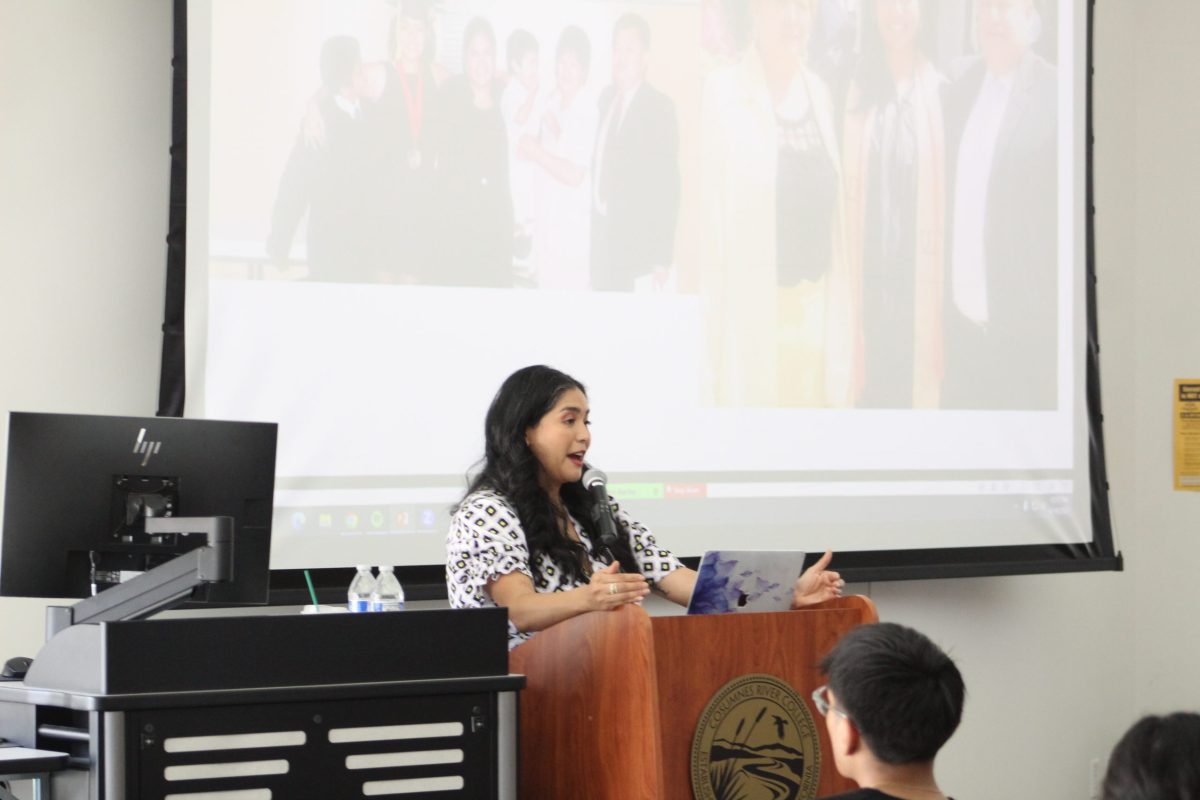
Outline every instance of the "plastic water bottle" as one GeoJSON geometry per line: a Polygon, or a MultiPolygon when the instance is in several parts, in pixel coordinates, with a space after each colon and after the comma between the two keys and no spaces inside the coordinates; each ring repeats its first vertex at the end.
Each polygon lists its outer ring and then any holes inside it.
{"type": "Polygon", "coordinates": [[[392,566],[379,566],[379,577],[371,597],[371,611],[377,612],[400,611],[404,609],[404,593],[401,585],[395,575],[392,566]]]}
{"type": "Polygon", "coordinates": [[[371,599],[376,586],[376,580],[372,574],[370,565],[356,565],[357,572],[348,589],[348,608],[350,612],[367,612],[371,610],[371,599]]]}

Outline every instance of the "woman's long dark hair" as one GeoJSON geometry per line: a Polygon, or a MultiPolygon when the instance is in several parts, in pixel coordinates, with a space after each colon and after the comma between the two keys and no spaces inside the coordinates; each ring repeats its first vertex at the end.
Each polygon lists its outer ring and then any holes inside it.
{"type": "MultiPolygon", "coordinates": [[[[551,411],[565,392],[576,389],[587,394],[584,385],[567,374],[546,366],[538,365],[518,370],[506,379],[492,401],[485,419],[485,452],[482,471],[471,481],[467,495],[484,488],[503,494],[518,515],[530,552],[531,565],[541,555],[547,556],[569,579],[586,583],[589,553],[583,545],[565,534],[566,515],[553,501],[539,483],[539,461],[526,443],[526,432],[551,411]]],[[[580,481],[561,486],[561,499],[568,513],[582,524],[590,522],[596,502],[580,481]]],[[[640,572],[632,553],[628,531],[618,522],[619,537],[610,550],[625,572],[640,572]]],[[[609,560],[594,550],[591,554],[599,560],[609,560]]]]}

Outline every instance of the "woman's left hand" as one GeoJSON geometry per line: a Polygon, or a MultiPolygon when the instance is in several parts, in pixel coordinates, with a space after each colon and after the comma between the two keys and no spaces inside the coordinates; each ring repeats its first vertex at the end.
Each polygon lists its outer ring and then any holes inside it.
{"type": "Polygon", "coordinates": [[[793,591],[792,609],[816,604],[841,596],[845,583],[837,572],[827,569],[833,557],[832,551],[828,549],[818,561],[802,573],[796,582],[793,591]]]}

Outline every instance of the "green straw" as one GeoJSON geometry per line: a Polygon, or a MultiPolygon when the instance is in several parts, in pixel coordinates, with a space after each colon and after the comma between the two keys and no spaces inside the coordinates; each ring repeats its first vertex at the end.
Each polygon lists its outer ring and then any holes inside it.
{"type": "Polygon", "coordinates": [[[320,609],[313,583],[308,569],[304,569],[304,575],[312,601],[314,612],[319,612],[320,609]]]}

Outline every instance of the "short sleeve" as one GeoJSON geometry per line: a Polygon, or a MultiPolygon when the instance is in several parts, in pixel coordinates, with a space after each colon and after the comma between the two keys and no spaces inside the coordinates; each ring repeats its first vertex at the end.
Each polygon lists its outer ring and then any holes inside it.
{"type": "Polygon", "coordinates": [[[488,492],[477,492],[465,498],[453,516],[447,539],[447,559],[446,566],[448,595],[451,606],[458,608],[489,607],[495,605],[485,588],[489,583],[502,575],[519,572],[532,577],[528,546],[517,514],[501,496],[488,492]]]}
{"type": "Polygon", "coordinates": [[[653,587],[668,575],[683,565],[674,554],[658,545],[652,533],[642,524],[634,520],[610,498],[610,502],[618,522],[622,528],[628,532],[633,555],[643,574],[653,587]]]}

